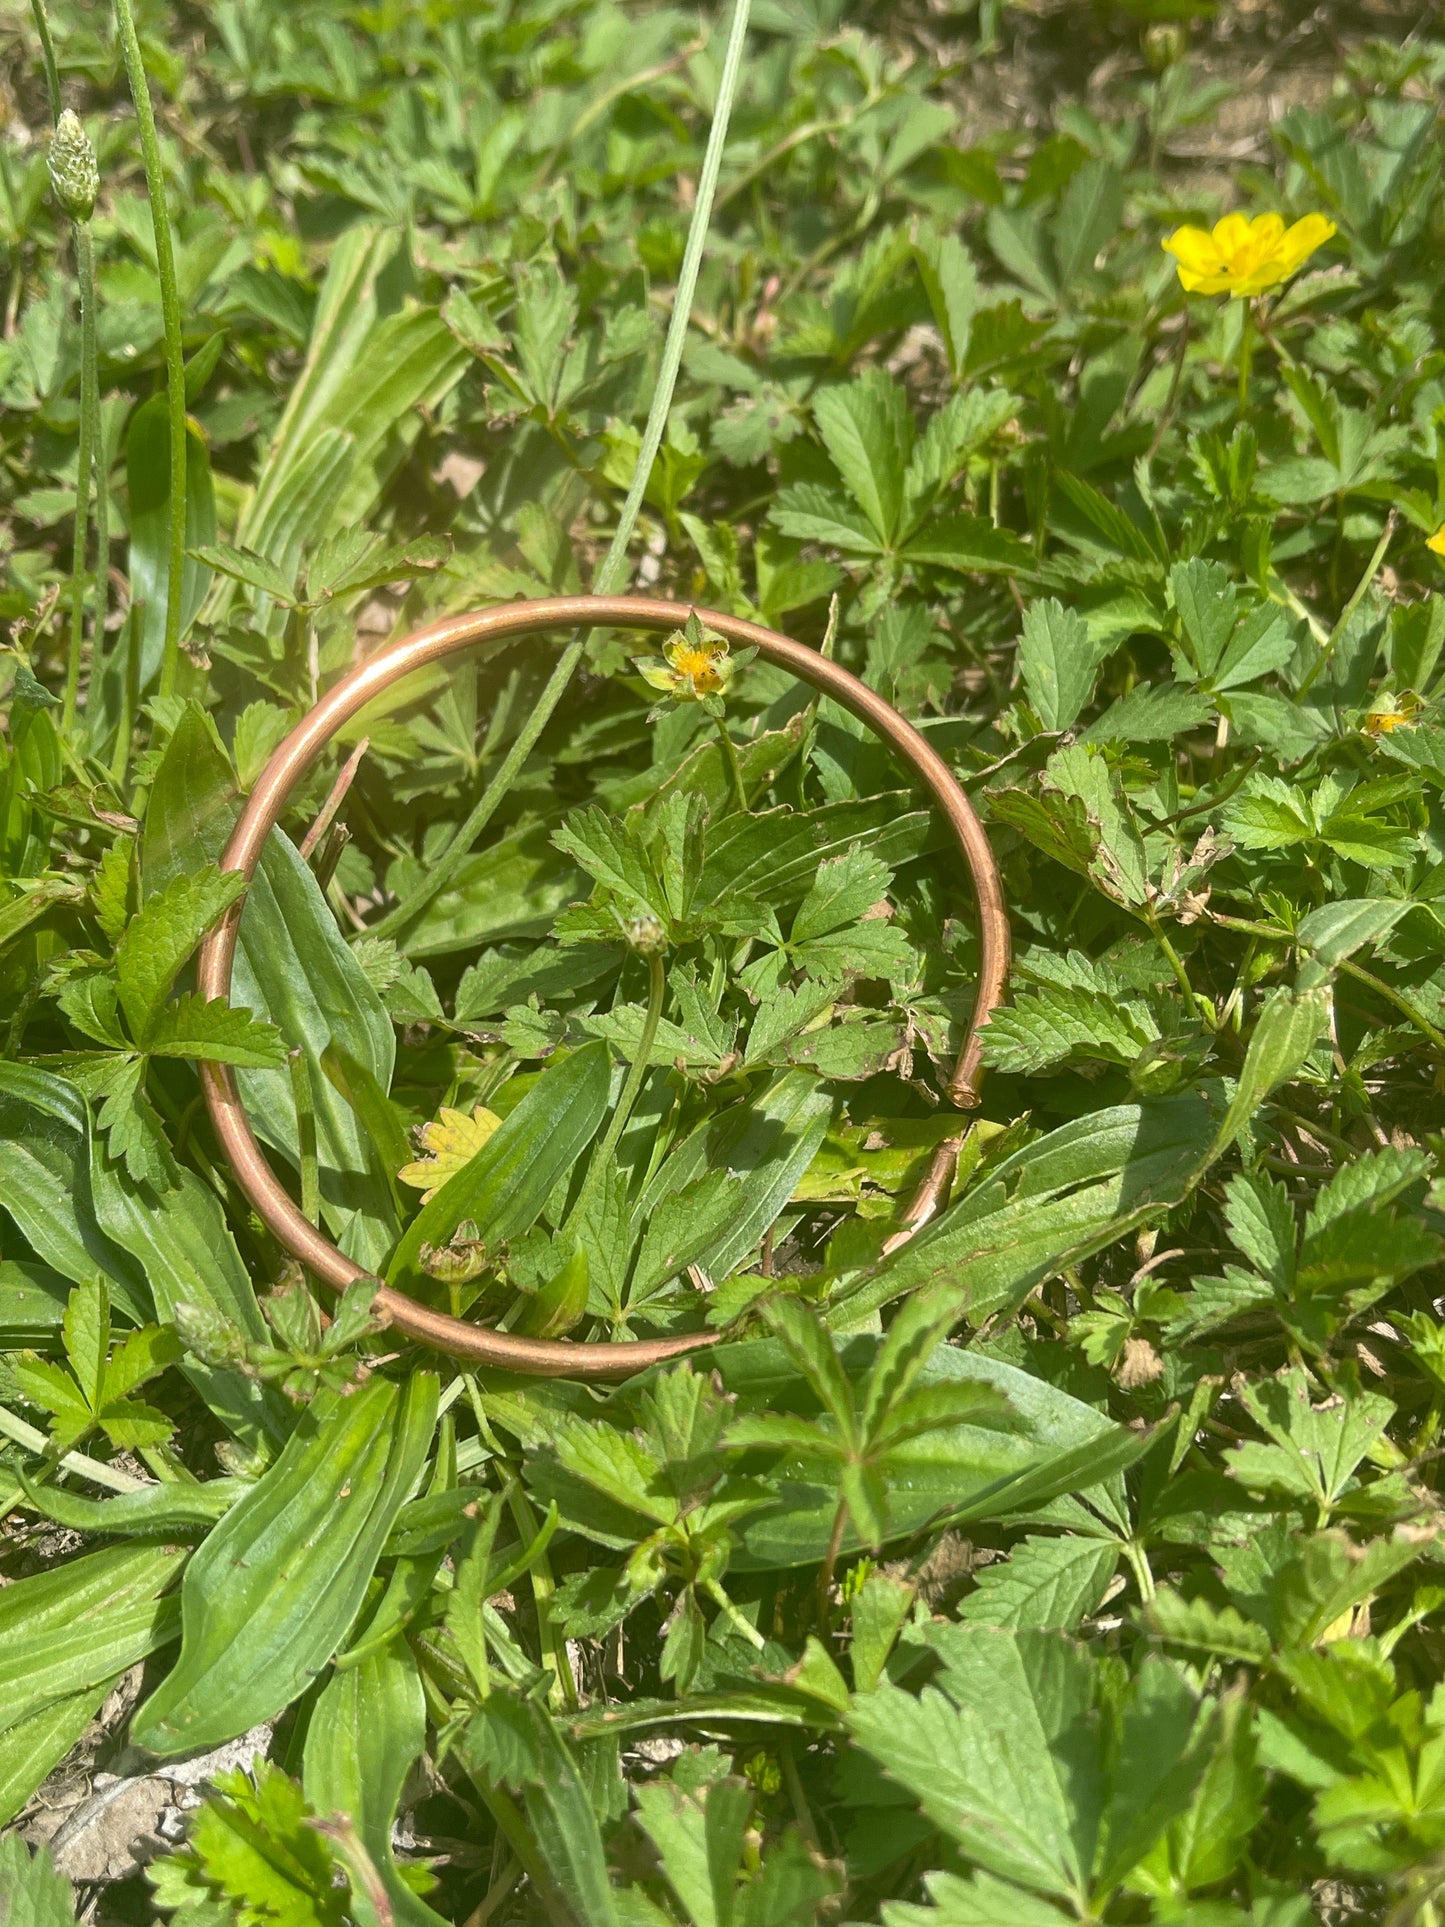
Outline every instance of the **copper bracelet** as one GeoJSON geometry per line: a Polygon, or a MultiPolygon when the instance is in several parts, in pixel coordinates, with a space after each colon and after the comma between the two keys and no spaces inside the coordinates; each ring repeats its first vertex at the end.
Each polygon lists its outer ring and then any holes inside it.
{"type": "MultiPolygon", "coordinates": [[[[221,868],[253,877],[265,843],[297,783],[341,726],[400,678],[470,645],[559,630],[604,626],[669,632],[683,626],[692,610],[684,604],[627,596],[570,596],[514,604],[441,620],[386,646],[339,681],[280,744],[254,787],[221,859],[221,868]]],[[[791,672],[856,715],[888,743],[945,817],[971,873],[979,913],[980,965],[975,1009],[948,1088],[950,1099],[963,1110],[975,1107],[981,1066],[979,1031],[1004,998],[1010,958],[1009,932],[998,869],[984,831],[964,792],[942,758],[891,705],[854,676],[815,651],[758,625],[713,611],[698,610],[705,627],[791,672]]],[[[597,1379],[622,1377],[719,1341],[711,1332],[652,1341],[577,1343],[526,1337],[485,1329],[422,1305],[383,1285],[374,1306],[389,1325],[443,1353],[525,1375],[597,1379]]],[[[280,1244],[327,1284],[338,1289],[367,1274],[304,1217],[267,1162],[244,1112],[231,1067],[205,1062],[198,1068],[217,1137],[244,1193],[280,1244]]],[[[198,987],[204,998],[229,997],[242,905],[238,901],[208,935],[199,954],[198,987]]],[[[950,1178],[950,1146],[943,1146],[908,1210],[894,1245],[927,1222],[950,1178]]]]}

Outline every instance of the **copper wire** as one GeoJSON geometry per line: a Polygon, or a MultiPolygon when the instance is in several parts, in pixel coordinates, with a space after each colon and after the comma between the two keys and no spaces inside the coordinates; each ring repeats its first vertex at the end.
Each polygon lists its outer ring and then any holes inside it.
{"type": "MultiPolygon", "coordinates": [[[[574,596],[544,599],[443,619],[392,643],[346,675],[311,710],[274,752],[242,811],[220,863],[252,879],[265,844],[296,785],[338,730],[367,704],[407,675],[471,645],[563,630],[603,626],[660,631],[678,630],[692,612],[688,605],[630,596],[574,596]]],[[[948,1087],[949,1099],[962,1109],[976,1108],[981,1067],[980,1030],[1004,998],[1010,962],[1009,930],[999,874],[989,843],[968,798],[942,758],[890,704],[851,674],[815,651],[755,624],[713,611],[698,610],[705,627],[797,676],[850,711],[885,740],[939,809],[957,842],[972,877],[979,918],[980,962],[975,1008],[948,1087]]],[[[719,1341],[715,1331],[650,1341],[577,1343],[526,1337],[487,1329],[434,1310],[383,1285],[373,1302],[389,1325],[445,1354],[524,1375],[596,1379],[621,1377],[719,1341]]],[[[242,1190],[278,1242],[330,1287],[342,1288],[367,1274],[304,1217],[273,1171],[250,1128],[230,1066],[206,1062],[198,1067],[213,1125],[242,1190]]],[[[208,934],[199,956],[198,986],[204,998],[229,997],[243,898],[208,934]]],[[[921,1190],[903,1214],[910,1235],[936,1212],[950,1176],[931,1167],[921,1190]]]]}

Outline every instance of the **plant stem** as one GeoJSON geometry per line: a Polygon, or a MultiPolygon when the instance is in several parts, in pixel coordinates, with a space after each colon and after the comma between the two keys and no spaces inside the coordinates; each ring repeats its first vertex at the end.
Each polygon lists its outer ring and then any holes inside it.
{"type": "MultiPolygon", "coordinates": [[[[628,580],[627,549],[666,428],[688,328],[745,43],[751,0],[735,0],[722,73],[656,386],[631,483],[611,543],[593,581],[593,594],[612,594],[628,580]]],[[[536,744],[571,681],[588,639],[584,632],[568,643],[532,712],[485,791],[417,890],[369,928],[373,934],[397,936],[452,882],[536,744]]]]}
{"type": "Polygon", "coordinates": [[[303,1216],[313,1225],[319,1224],[319,1179],[315,1104],[308,1062],[304,1051],[298,1046],[287,1053],[296,1117],[301,1185],[301,1208],[303,1216]]]}
{"type": "Polygon", "coordinates": [[[1146,1604],[1156,1596],[1156,1589],[1145,1549],[1136,1540],[1123,1541],[1123,1551],[1134,1574],[1141,1601],[1146,1604]]]}
{"type": "Polygon", "coordinates": [[[848,1517],[847,1500],[840,1494],[834,1516],[829,1542],[823,1563],[819,1571],[817,1586],[817,1619],[820,1636],[826,1634],[831,1608],[831,1596],[837,1564],[841,1554],[843,1539],[848,1517]]]}
{"type": "Polygon", "coordinates": [[[167,599],[159,693],[164,698],[174,692],[179,664],[186,526],[187,462],[184,360],[180,303],[161,152],[131,1],[113,0],[125,66],[137,118],[154,234],[165,346],[170,449],[167,599]]]}
{"type": "Polygon", "coordinates": [[[1398,510],[1392,509],[1387,517],[1384,529],[1365,569],[1323,645],[1315,662],[1294,695],[1296,703],[1302,700],[1329,662],[1334,650],[1382,564],[1391,542],[1398,522],[1398,510]]]}
{"type": "Polygon", "coordinates": [[[582,1216],[604,1171],[609,1168],[645,1078],[660,1021],[665,992],[665,975],[662,952],[656,951],[648,954],[649,984],[648,1001],[638,1048],[605,1134],[590,1160],[587,1173],[568,1221],[572,1225],[582,1216]]]}
{"type": "Polygon", "coordinates": [[[41,46],[42,64],[44,68],[49,106],[52,122],[58,122],[62,110],[57,65],[53,40],[43,0],[31,0],[31,9],[41,46]]]}
{"type": "MultiPolygon", "coordinates": [[[[59,1463],[67,1469],[101,1487],[120,1493],[141,1490],[146,1483],[117,1468],[74,1451],[60,1455],[59,1463]]],[[[50,1444],[45,1435],[0,1405],[0,1434],[42,1459],[50,1456],[50,1444]]]]}
{"type": "Polygon", "coordinates": [[[724,758],[739,811],[745,814],[750,810],[741,769],[735,746],[729,734],[725,718],[719,715],[715,720],[724,758]]]}
{"type": "MultiPolygon", "coordinates": [[[[68,735],[74,731],[83,644],[87,576],[86,555],[92,468],[97,458],[94,439],[98,415],[94,253],[89,222],[74,221],[72,227],[81,309],[81,387],[71,588],[71,632],[63,700],[62,727],[68,735]]],[[[104,580],[104,556],[98,560],[97,581],[104,580]]],[[[101,626],[98,620],[95,634],[99,637],[101,626]]]]}
{"type": "Polygon", "coordinates": [[[1245,419],[1248,405],[1248,390],[1252,351],[1252,299],[1244,296],[1241,306],[1241,324],[1238,354],[1238,377],[1237,400],[1238,413],[1241,420],[1245,419]]]}
{"type": "Polygon", "coordinates": [[[120,709],[110,774],[117,785],[123,785],[127,773],[131,738],[138,702],[141,643],[145,606],[143,598],[132,601],[119,645],[125,652],[122,668],[120,709]]]}
{"type": "Polygon", "coordinates": [[[1218,1029],[1218,1017],[1210,1000],[1194,989],[1184,963],[1156,917],[1146,908],[1145,919],[1156,942],[1166,958],[1189,1005],[1211,1032],[1218,1029]]]}
{"type": "Polygon", "coordinates": [[[1389,1003],[1440,1050],[1445,1050],[1445,1034],[1426,1020],[1407,998],[1373,973],[1347,959],[1341,959],[1336,967],[1373,991],[1384,1000],[1389,1003]]]}
{"type": "MultiPolygon", "coordinates": [[[[550,1612],[556,1584],[545,1548],[532,1558],[528,1571],[537,1621],[541,1664],[553,1674],[553,1701],[575,1709],[577,1702],[576,1687],[564,1638],[559,1635],[550,1612]]],[[[518,1478],[511,1478],[507,1490],[507,1503],[524,1546],[537,1541],[539,1527],[535,1512],[518,1478]]]]}

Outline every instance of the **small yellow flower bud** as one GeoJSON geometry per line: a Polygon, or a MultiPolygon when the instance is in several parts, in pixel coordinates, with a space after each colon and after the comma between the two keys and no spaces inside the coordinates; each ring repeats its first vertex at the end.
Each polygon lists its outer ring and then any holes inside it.
{"type": "Polygon", "coordinates": [[[74,221],[85,222],[91,218],[99,188],[99,174],[95,151],[77,115],[67,108],[60,116],[49,148],[48,165],[53,192],[61,209],[74,221]]]}

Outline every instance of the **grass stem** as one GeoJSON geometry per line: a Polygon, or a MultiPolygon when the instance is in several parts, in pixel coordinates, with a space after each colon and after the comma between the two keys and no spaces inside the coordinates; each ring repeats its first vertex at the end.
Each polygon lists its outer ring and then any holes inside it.
{"type": "MultiPolygon", "coordinates": [[[[614,594],[629,578],[627,550],[666,429],[686,339],[746,38],[751,0],[735,0],[725,57],[657,381],[630,486],[612,540],[592,583],[593,594],[614,594]]],[[[586,633],[572,637],[531,713],[487,788],[417,889],[369,928],[373,934],[398,937],[454,880],[482,832],[505,797],[558,706],[582,657],[587,639],[586,633]]]]}
{"type": "MultiPolygon", "coordinates": [[[[92,469],[97,467],[96,433],[99,420],[96,324],[96,288],[92,237],[89,222],[73,221],[72,228],[81,310],[81,385],[71,586],[71,625],[61,723],[67,734],[74,730],[83,649],[87,579],[87,545],[92,469]]],[[[103,599],[106,559],[102,551],[97,560],[97,593],[103,599]]],[[[102,629],[102,620],[98,617],[95,632],[98,645],[102,629]]]]}
{"type": "Polygon", "coordinates": [[[169,494],[167,560],[167,595],[159,694],[164,698],[174,693],[179,666],[186,531],[187,462],[184,357],[180,301],[160,145],[131,0],[113,0],[124,63],[136,113],[154,235],[165,350],[169,437],[169,494]]]}

